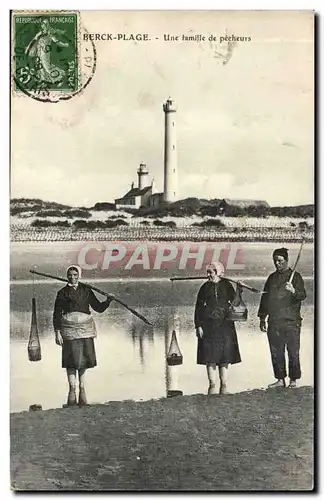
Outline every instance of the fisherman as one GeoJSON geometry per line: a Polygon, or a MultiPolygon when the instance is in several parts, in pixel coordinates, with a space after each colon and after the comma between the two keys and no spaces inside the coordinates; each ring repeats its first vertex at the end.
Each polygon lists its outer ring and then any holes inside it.
{"type": "Polygon", "coordinates": [[[274,250],[273,255],[273,260],[276,271],[269,276],[265,284],[258,312],[258,316],[260,319],[260,331],[267,332],[274,374],[277,381],[269,385],[269,388],[282,387],[286,386],[285,379],[287,375],[286,368],[285,349],[287,345],[289,364],[289,377],[290,379],[289,388],[296,388],[296,380],[301,378],[301,372],[299,355],[300,347],[300,332],[302,319],[300,313],[301,307],[301,303],[306,297],[303,278],[298,272],[294,272],[292,282],[289,281],[293,271],[288,265],[288,250],[285,248],[279,248],[274,250]],[[265,322],[268,317],[268,326],[265,322]]]}
{"type": "Polygon", "coordinates": [[[62,346],[62,367],[66,369],[69,387],[67,406],[83,406],[87,404],[85,388],[85,375],[86,369],[97,366],[94,339],[97,336],[95,324],[91,314],[89,306],[96,311],[102,313],[109,307],[110,303],[115,297],[111,293],[105,302],[100,302],[96,297],[90,287],[79,282],[81,275],[81,270],[79,266],[73,265],[67,268],[67,274],[68,284],[57,293],[54,309],[53,322],[55,333],[55,340],[56,344],[62,346]],[[79,397],[77,403],[76,392],[76,372],[78,372],[79,388],[79,397]]]}
{"type": "Polygon", "coordinates": [[[234,298],[235,294],[233,287],[227,280],[220,280],[224,273],[224,267],[222,263],[218,262],[213,262],[206,269],[208,281],[203,284],[198,293],[196,304],[194,321],[198,340],[197,355],[197,364],[202,364],[206,365],[207,375],[209,382],[208,395],[216,394],[217,365],[220,379],[220,394],[227,394],[227,378],[228,364],[233,364],[241,362],[240,354],[235,326],[233,321],[228,320],[226,317],[229,311],[229,307],[234,298]]]}

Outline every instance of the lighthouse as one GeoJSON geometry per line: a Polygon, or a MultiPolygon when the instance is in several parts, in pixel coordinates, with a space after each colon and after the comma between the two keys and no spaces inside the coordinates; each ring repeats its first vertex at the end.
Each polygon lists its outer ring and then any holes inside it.
{"type": "Polygon", "coordinates": [[[142,163],[141,163],[137,171],[138,177],[138,189],[141,190],[149,185],[148,179],[148,175],[149,173],[146,164],[142,163]]]}
{"type": "Polygon", "coordinates": [[[176,141],[176,108],[173,100],[170,97],[163,105],[163,110],[165,114],[165,131],[164,154],[164,202],[168,202],[168,203],[176,201],[178,196],[177,148],[176,141]]]}

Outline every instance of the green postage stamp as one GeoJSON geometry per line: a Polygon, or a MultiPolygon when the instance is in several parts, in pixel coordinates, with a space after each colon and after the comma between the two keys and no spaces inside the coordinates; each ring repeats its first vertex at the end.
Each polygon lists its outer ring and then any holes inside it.
{"type": "Polygon", "coordinates": [[[13,87],[15,92],[24,94],[37,100],[48,102],[56,102],[63,99],[65,100],[80,92],[92,78],[95,67],[95,46],[88,42],[89,47],[83,47],[84,55],[81,51],[79,43],[83,28],[80,24],[77,12],[59,13],[24,12],[12,15],[12,35],[13,53],[12,65],[13,87]],[[83,68],[87,62],[87,69],[83,68]]]}

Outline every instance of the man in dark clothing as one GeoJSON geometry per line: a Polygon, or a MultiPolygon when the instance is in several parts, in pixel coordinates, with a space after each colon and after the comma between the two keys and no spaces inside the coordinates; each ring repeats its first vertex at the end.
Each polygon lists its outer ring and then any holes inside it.
{"type": "Polygon", "coordinates": [[[295,272],[291,283],[289,281],[293,271],[288,266],[288,250],[285,248],[278,248],[273,253],[273,261],[277,271],[270,274],[265,284],[259,308],[258,315],[260,319],[260,331],[267,332],[270,349],[274,375],[277,380],[275,383],[269,385],[269,387],[285,387],[286,368],[285,351],[286,345],[288,350],[289,368],[290,388],[296,387],[296,380],[301,378],[301,374],[299,354],[300,348],[300,342],[301,314],[300,316],[301,303],[306,297],[303,278],[298,272],[295,272]],[[266,323],[266,318],[268,318],[268,329],[266,323]]]}

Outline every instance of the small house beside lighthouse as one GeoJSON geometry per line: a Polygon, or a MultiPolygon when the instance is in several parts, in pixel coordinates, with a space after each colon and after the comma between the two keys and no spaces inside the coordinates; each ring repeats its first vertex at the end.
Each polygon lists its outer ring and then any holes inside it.
{"type": "Polygon", "coordinates": [[[154,180],[149,181],[149,171],[145,163],[141,163],[137,169],[138,181],[137,187],[134,186],[134,182],[131,183],[131,187],[121,198],[115,199],[115,206],[120,209],[125,208],[155,207],[159,206],[163,203],[171,203],[178,200],[178,175],[177,154],[176,131],[176,108],[173,100],[169,97],[163,105],[164,117],[164,185],[163,192],[158,192],[156,188],[154,180]]]}

